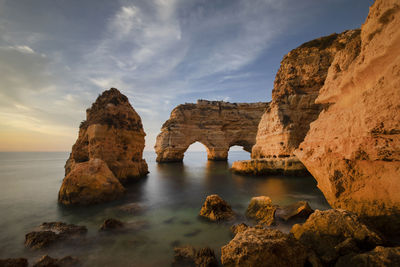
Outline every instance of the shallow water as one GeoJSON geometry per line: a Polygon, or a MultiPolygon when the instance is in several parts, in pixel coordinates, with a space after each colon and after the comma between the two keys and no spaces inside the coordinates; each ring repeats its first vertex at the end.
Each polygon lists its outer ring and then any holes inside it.
{"type": "MultiPolygon", "coordinates": [[[[314,209],[328,209],[329,206],[312,177],[281,177],[277,176],[261,177],[242,176],[231,173],[229,169],[233,161],[249,158],[248,152],[230,151],[228,162],[210,162],[206,160],[206,154],[202,152],[186,152],[184,163],[156,164],[154,152],[145,152],[145,158],[149,166],[150,174],[139,182],[129,185],[126,196],[121,200],[106,204],[80,208],[65,208],[57,204],[57,195],[64,173],[64,165],[69,153],[60,152],[0,153],[0,258],[17,257],[27,257],[31,264],[41,256],[47,254],[53,257],[76,256],[83,262],[84,266],[169,266],[173,258],[173,246],[189,244],[198,247],[208,246],[214,249],[219,259],[220,247],[228,243],[231,238],[228,224],[216,224],[200,219],[197,215],[207,195],[216,193],[229,202],[237,213],[243,214],[252,196],[269,195],[275,204],[283,205],[306,199],[314,209]],[[89,231],[85,239],[77,244],[51,248],[47,250],[34,251],[24,248],[24,239],[26,234],[45,221],[60,221],[87,226],[89,231]],[[97,232],[104,219],[111,217],[119,219],[129,225],[129,229],[123,232],[107,234],[97,232]],[[133,215],[119,211],[118,206],[134,202],[145,208],[143,213],[133,215]]],[[[292,225],[280,223],[277,228],[287,232],[292,225]]],[[[241,217],[238,222],[247,220],[241,217]]]]}

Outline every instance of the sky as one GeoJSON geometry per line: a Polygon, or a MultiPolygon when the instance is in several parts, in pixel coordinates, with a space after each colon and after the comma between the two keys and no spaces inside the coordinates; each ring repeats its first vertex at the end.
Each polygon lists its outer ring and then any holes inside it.
{"type": "Polygon", "coordinates": [[[132,105],[141,117],[146,134],[146,150],[152,150],[161,126],[175,106],[184,103],[195,103],[197,99],[220,100],[232,102],[249,102],[270,101],[274,78],[284,55],[304,42],[326,35],[360,27],[365,20],[373,0],[151,0],[0,0],[0,151],[70,151],[77,137],[80,122],[85,119],[85,111],[103,90],[115,87],[128,97],[132,105]]]}

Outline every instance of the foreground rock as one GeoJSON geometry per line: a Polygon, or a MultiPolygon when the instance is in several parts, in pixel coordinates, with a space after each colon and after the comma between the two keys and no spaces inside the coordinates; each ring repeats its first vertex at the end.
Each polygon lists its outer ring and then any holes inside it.
{"type": "Polygon", "coordinates": [[[92,204],[111,200],[120,197],[122,194],[121,185],[117,186],[117,182],[123,183],[131,180],[135,180],[147,174],[147,165],[145,161],[142,157],[144,146],[144,139],[145,135],[140,117],[129,103],[128,98],[120,93],[117,89],[113,88],[102,93],[93,104],[91,108],[87,109],[86,113],[87,120],[81,123],[78,138],[72,149],[70,156],[65,166],[65,178],[59,193],[59,202],[66,205],[77,204],[92,204]],[[85,186],[81,186],[81,182],[78,177],[83,173],[85,186]],[[92,167],[97,171],[88,171],[86,172],[82,169],[87,169],[92,167]],[[115,194],[109,193],[110,187],[115,189],[115,194]],[[93,160],[96,160],[96,166],[102,167],[93,167],[93,160]],[[110,185],[105,186],[105,181],[109,181],[110,185]],[[105,194],[106,197],[96,198],[105,194]]]}
{"type": "Polygon", "coordinates": [[[241,163],[234,163],[232,167],[234,171],[249,174],[271,174],[298,175],[302,176],[308,173],[306,169],[294,153],[308,132],[310,123],[316,119],[324,106],[314,102],[318,95],[320,89],[324,84],[329,69],[335,56],[346,44],[359,37],[359,30],[354,30],[319,38],[306,43],[288,53],[283,59],[275,79],[271,103],[261,118],[258,128],[256,142],[252,149],[252,160],[241,163]]]}
{"type": "Polygon", "coordinates": [[[311,214],[315,211],[309,206],[308,202],[304,201],[299,201],[297,202],[287,206],[279,207],[275,213],[276,217],[280,218],[286,221],[293,219],[302,218],[308,218],[310,214],[311,214]]]}
{"type": "Polygon", "coordinates": [[[73,267],[80,266],[80,264],[78,260],[70,256],[67,256],[60,259],[51,258],[50,256],[46,255],[45,255],[34,264],[33,267],[73,267]]]}
{"type": "Polygon", "coordinates": [[[239,223],[241,224],[236,224],[231,226],[230,229],[230,230],[233,234],[234,235],[238,234],[236,233],[242,232],[248,229],[250,227],[244,223],[239,223]]]}
{"type": "Polygon", "coordinates": [[[272,202],[270,198],[266,196],[260,196],[258,197],[254,197],[252,198],[248,207],[246,211],[246,216],[255,220],[259,223],[259,224],[268,226],[276,224],[275,223],[275,213],[277,209],[277,205],[272,205],[272,202]]]}
{"type": "Polygon", "coordinates": [[[185,152],[191,144],[197,141],[201,143],[206,147],[209,160],[226,160],[228,155],[229,147],[236,145],[243,146],[243,149],[250,152],[254,144],[257,131],[257,127],[261,117],[268,105],[267,103],[232,103],[220,101],[214,101],[198,100],[196,104],[186,104],[177,106],[171,113],[170,118],[163,125],[160,133],[157,137],[155,148],[157,155],[157,162],[161,162],[182,161],[185,152]]]}
{"type": "Polygon", "coordinates": [[[3,267],[28,267],[28,260],[24,258],[10,258],[8,259],[0,259],[0,266],[3,267]]]}
{"type": "Polygon", "coordinates": [[[99,230],[100,231],[109,231],[116,230],[124,228],[124,223],[116,219],[110,218],[104,221],[99,230]]]}
{"type": "Polygon", "coordinates": [[[85,226],[81,226],[59,222],[52,222],[48,223],[44,223],[39,227],[39,231],[29,232],[25,237],[25,247],[36,249],[44,248],[59,242],[61,241],[72,240],[78,238],[87,233],[87,229],[85,226]]]}
{"type": "Polygon", "coordinates": [[[197,266],[202,267],[214,267],[218,266],[218,262],[216,258],[213,250],[209,248],[202,248],[197,250],[191,246],[180,247],[174,248],[174,260],[172,264],[173,267],[188,267],[192,266],[195,267],[197,266]]]}
{"type": "Polygon", "coordinates": [[[318,182],[319,187],[332,207],[341,208],[355,212],[366,219],[367,218],[382,230],[391,234],[400,232],[400,82],[400,23],[400,9],[398,0],[376,0],[371,8],[368,16],[361,29],[361,43],[350,44],[337,55],[330,69],[324,86],[315,102],[329,106],[312,125],[302,145],[295,153],[318,182]]]}
{"type": "Polygon", "coordinates": [[[382,240],[378,234],[363,224],[355,214],[342,210],[333,210],[322,211],[316,210],[303,225],[297,224],[293,226],[291,232],[303,245],[308,247],[315,251],[319,258],[326,264],[332,264],[341,256],[351,253],[356,253],[367,250],[372,249],[377,245],[382,244],[382,240]]]}
{"type": "Polygon", "coordinates": [[[307,249],[291,235],[285,234],[277,230],[269,229],[258,229],[249,227],[247,230],[237,233],[235,237],[226,245],[221,248],[221,261],[224,266],[292,266],[304,266],[308,262],[309,254],[307,249]]]}
{"type": "Polygon", "coordinates": [[[355,267],[372,266],[400,266],[400,247],[384,247],[378,246],[373,250],[365,253],[359,254],[350,254],[346,256],[339,258],[335,266],[338,267],[344,267],[351,266],[355,267]]]}
{"type": "Polygon", "coordinates": [[[208,219],[212,221],[221,221],[233,219],[235,215],[230,205],[218,195],[214,194],[207,197],[199,213],[199,215],[208,219]]]}

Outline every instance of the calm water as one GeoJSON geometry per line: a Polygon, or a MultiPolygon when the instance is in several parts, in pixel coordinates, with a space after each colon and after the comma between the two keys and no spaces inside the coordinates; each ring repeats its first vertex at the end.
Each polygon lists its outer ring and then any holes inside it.
{"type": "MultiPolygon", "coordinates": [[[[53,257],[60,257],[68,255],[76,256],[87,266],[169,266],[173,257],[173,246],[179,244],[190,244],[196,247],[211,246],[220,257],[220,247],[227,243],[231,238],[228,225],[207,222],[196,217],[207,195],[216,193],[230,203],[236,212],[243,214],[252,196],[265,195],[270,196],[274,203],[282,205],[292,203],[299,200],[307,200],[313,209],[328,209],[328,205],[312,177],[249,177],[232,174],[229,169],[233,160],[248,159],[248,153],[231,151],[228,162],[207,162],[205,152],[187,152],[183,163],[159,164],[155,163],[155,153],[145,151],[145,158],[149,166],[149,175],[141,181],[129,186],[125,198],[116,202],[84,208],[65,208],[57,204],[57,196],[64,173],[64,165],[69,153],[54,152],[50,153],[0,153],[0,258],[15,257],[27,257],[31,264],[44,254],[48,254],[53,257]],[[44,221],[61,221],[88,226],[89,231],[82,244],[71,247],[67,246],[41,251],[33,251],[24,248],[24,236],[44,221]],[[131,225],[145,225],[126,232],[109,234],[99,233],[98,229],[104,220],[110,217],[117,218],[131,225]],[[138,203],[145,208],[145,212],[139,215],[132,215],[121,212],[117,207],[132,202],[138,203]]],[[[284,231],[290,230],[290,225],[279,224],[278,228],[284,231]]]]}

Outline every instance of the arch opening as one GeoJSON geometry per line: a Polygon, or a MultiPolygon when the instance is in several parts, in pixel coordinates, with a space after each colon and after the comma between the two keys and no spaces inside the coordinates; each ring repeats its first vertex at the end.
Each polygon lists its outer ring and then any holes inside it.
{"type": "Polygon", "coordinates": [[[228,159],[229,161],[246,160],[250,160],[251,158],[251,153],[248,151],[247,151],[245,147],[241,145],[234,145],[230,147],[228,153],[228,159]]]}
{"type": "Polygon", "coordinates": [[[190,160],[202,161],[206,161],[208,157],[209,153],[209,150],[206,145],[205,145],[199,141],[194,141],[196,142],[191,143],[183,153],[183,159],[190,160]]]}

